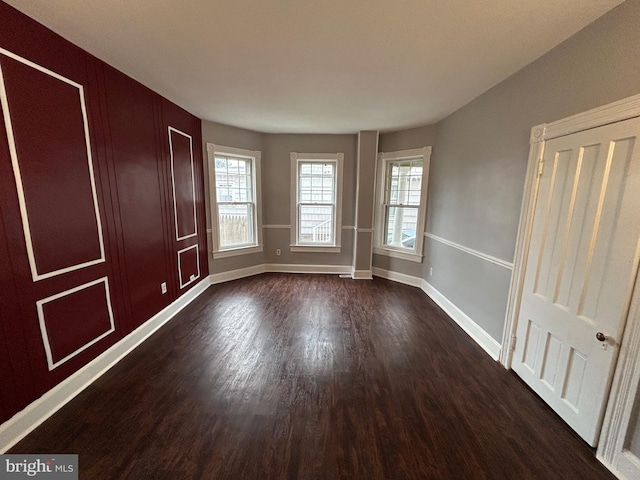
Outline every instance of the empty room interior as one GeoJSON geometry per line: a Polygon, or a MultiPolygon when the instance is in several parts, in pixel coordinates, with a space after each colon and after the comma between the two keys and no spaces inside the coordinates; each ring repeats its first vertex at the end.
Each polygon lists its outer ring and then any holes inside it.
{"type": "Polygon", "coordinates": [[[0,2],[0,452],[0,478],[21,478],[35,457],[55,467],[63,455],[77,455],[72,478],[362,479],[640,479],[640,0],[386,2],[321,0],[316,2],[234,1],[126,2],[11,0],[0,2]]]}

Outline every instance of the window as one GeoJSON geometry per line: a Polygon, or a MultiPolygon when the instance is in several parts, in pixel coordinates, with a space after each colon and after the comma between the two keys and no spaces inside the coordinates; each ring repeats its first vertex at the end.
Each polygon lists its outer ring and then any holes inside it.
{"type": "Polygon", "coordinates": [[[291,202],[292,207],[291,216],[292,231],[291,236],[291,251],[308,251],[339,252],[341,236],[341,211],[343,154],[313,154],[291,153],[292,171],[292,185],[291,198],[296,200],[291,202]]]}
{"type": "Polygon", "coordinates": [[[207,144],[209,165],[210,192],[212,209],[213,241],[213,258],[221,258],[241,254],[259,252],[263,250],[261,239],[260,170],[260,152],[207,144]]]}
{"type": "Polygon", "coordinates": [[[378,154],[377,199],[375,217],[376,243],[374,253],[421,262],[425,222],[428,176],[431,147],[420,149],[378,154]]]}

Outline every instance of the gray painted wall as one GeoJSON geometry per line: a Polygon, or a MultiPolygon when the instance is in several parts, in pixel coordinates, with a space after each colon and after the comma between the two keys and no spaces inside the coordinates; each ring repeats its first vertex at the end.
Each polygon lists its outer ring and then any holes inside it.
{"type": "MultiPolygon", "coordinates": [[[[206,201],[208,244],[210,250],[212,242],[211,204],[209,194],[209,171],[207,147],[208,143],[250,150],[258,150],[262,152],[263,134],[248,130],[237,128],[203,120],[202,125],[203,151],[206,201]]],[[[209,250],[209,273],[212,274],[264,264],[264,254],[260,253],[248,255],[244,255],[214,260],[209,250]]]]}
{"type": "MultiPolygon", "coordinates": [[[[529,145],[528,138],[532,126],[566,117],[640,92],[640,0],[628,0],[551,51],[434,126],[421,127],[380,135],[379,150],[386,152],[433,145],[428,200],[427,231],[455,243],[509,262],[513,259],[529,145]]],[[[263,220],[265,225],[290,225],[290,152],[343,152],[345,156],[344,171],[343,226],[354,226],[357,135],[267,135],[203,121],[203,137],[205,141],[242,148],[262,150],[263,163],[263,220]]],[[[373,266],[425,279],[500,342],[507,296],[509,270],[493,265],[489,269],[476,257],[431,239],[425,243],[425,261],[420,264],[374,255],[373,266]],[[475,284],[455,280],[458,275],[478,279],[475,284]]],[[[276,263],[347,265],[352,261],[353,230],[343,229],[343,251],[339,254],[293,254],[288,251],[289,231],[280,229],[265,229],[265,254],[210,262],[212,273],[265,262],[276,263]],[[275,248],[281,248],[283,255],[275,257],[275,248]]]]}
{"type": "Polygon", "coordinates": [[[375,190],[375,174],[377,157],[378,137],[378,132],[363,131],[358,134],[358,150],[357,155],[359,171],[357,173],[357,193],[359,197],[357,200],[357,228],[368,229],[373,228],[373,217],[375,190]]]}
{"type": "MultiPolygon", "coordinates": [[[[330,265],[351,265],[353,252],[353,231],[355,207],[356,161],[357,135],[281,135],[265,134],[205,121],[202,124],[204,154],[207,159],[206,143],[211,143],[238,148],[261,151],[263,224],[267,226],[263,232],[264,253],[244,255],[214,260],[209,254],[209,272],[213,274],[269,263],[283,264],[330,265]],[[342,221],[342,248],[340,253],[293,253],[289,252],[290,232],[288,228],[267,228],[274,225],[285,226],[290,225],[290,152],[311,153],[344,153],[343,176],[343,198],[342,221]],[[276,256],[276,249],[281,249],[281,256],[276,256]]],[[[207,228],[209,232],[209,242],[211,242],[211,205],[207,195],[207,228]]],[[[205,186],[208,193],[208,163],[205,167],[205,186]]]]}
{"type": "Polygon", "coordinates": [[[421,148],[427,146],[433,146],[436,138],[437,128],[435,125],[431,125],[394,132],[388,132],[380,134],[379,145],[379,151],[385,153],[404,150],[421,148]]]}
{"type": "MultiPolygon", "coordinates": [[[[344,153],[343,174],[343,194],[342,225],[350,228],[354,225],[357,135],[324,135],[270,134],[264,136],[262,155],[263,225],[290,225],[291,152],[306,153],[344,153]]],[[[290,239],[290,230],[279,228],[265,228],[265,251],[267,263],[322,265],[351,265],[353,250],[353,228],[342,229],[342,248],[340,253],[293,253],[289,251],[290,239]],[[275,249],[281,249],[282,255],[276,256],[275,249]]]]}
{"type": "MultiPolygon", "coordinates": [[[[539,59],[496,86],[433,127],[383,134],[380,143],[382,152],[423,146],[422,138],[430,138],[433,144],[428,200],[427,231],[450,241],[509,262],[513,260],[529,146],[528,142],[531,126],[556,120],[639,93],[640,85],[640,0],[629,0],[596,21],[539,59]]],[[[452,301],[494,338],[501,343],[510,274],[508,270],[431,239],[426,239],[422,277],[452,301]],[[429,276],[429,267],[434,269],[433,276],[429,276]]],[[[373,265],[416,276],[417,268],[407,262],[395,262],[375,256],[373,265]]]]}
{"type": "Polygon", "coordinates": [[[264,135],[263,162],[263,191],[264,205],[263,210],[264,224],[290,225],[290,176],[291,165],[290,152],[307,153],[344,153],[343,190],[343,200],[342,219],[343,225],[354,226],[356,149],[357,145],[357,135],[326,135],[272,134],[264,135]]]}
{"type": "MultiPolygon", "coordinates": [[[[509,262],[513,260],[529,147],[528,142],[531,126],[553,121],[640,93],[640,0],[628,0],[545,55],[437,124],[432,153],[428,204],[427,231],[444,238],[509,262]]],[[[501,343],[510,277],[509,270],[426,237],[422,276],[477,323],[497,341],[501,343]],[[429,277],[429,267],[435,269],[429,277]]],[[[381,135],[380,151],[392,151],[422,146],[419,140],[428,134],[413,130],[381,135]]],[[[626,445],[640,457],[640,392],[635,405],[636,415],[629,428],[626,445]]],[[[417,267],[406,262],[374,256],[374,266],[417,276],[417,267]]]]}
{"type": "MultiPolygon", "coordinates": [[[[378,150],[387,152],[433,145],[428,200],[427,231],[445,239],[508,262],[513,260],[529,146],[529,134],[532,126],[556,120],[636,94],[640,93],[640,0],[628,0],[508,79],[497,85],[436,125],[382,134],[378,150]]],[[[375,255],[372,262],[375,267],[424,278],[463,311],[497,341],[501,343],[510,274],[509,270],[430,238],[425,238],[425,261],[421,264],[375,255]]],[[[354,220],[356,135],[269,135],[203,122],[203,139],[207,141],[242,148],[263,150],[263,168],[264,224],[289,225],[289,152],[345,152],[343,225],[352,227],[354,220]]],[[[292,254],[288,253],[289,233],[288,229],[266,229],[264,255],[210,262],[212,272],[229,270],[256,263],[293,263],[347,265],[351,263],[353,230],[343,230],[343,248],[341,254],[292,254]],[[283,256],[276,257],[274,248],[282,248],[283,256]]],[[[640,454],[640,420],[628,438],[634,451],[640,454]]]]}
{"type": "Polygon", "coordinates": [[[368,272],[367,275],[371,275],[372,259],[373,218],[374,212],[376,172],[376,165],[378,149],[378,139],[379,135],[377,131],[361,131],[358,135],[356,177],[356,190],[355,235],[353,257],[353,271],[368,272]]]}
{"type": "MultiPolygon", "coordinates": [[[[434,146],[437,130],[436,125],[431,125],[394,132],[389,132],[381,134],[379,138],[379,152],[385,153],[420,148],[428,146],[434,146]]],[[[384,255],[374,254],[372,263],[373,267],[417,277],[423,277],[423,264],[390,257],[384,255]]],[[[429,191],[433,183],[429,178],[429,191]]],[[[431,169],[433,164],[433,153],[431,159],[431,169]]]]}

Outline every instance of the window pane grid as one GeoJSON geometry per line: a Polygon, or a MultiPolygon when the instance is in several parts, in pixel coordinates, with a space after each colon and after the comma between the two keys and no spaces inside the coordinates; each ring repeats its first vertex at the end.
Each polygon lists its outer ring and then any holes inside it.
{"type": "Polygon", "coordinates": [[[418,243],[417,238],[422,188],[423,158],[417,157],[386,161],[384,172],[384,184],[381,218],[382,224],[382,244],[400,250],[415,251],[418,243]]]}
{"type": "Polygon", "coordinates": [[[412,159],[390,162],[387,165],[387,176],[385,188],[385,203],[395,205],[406,205],[419,206],[422,187],[422,180],[423,160],[421,159],[412,159]]]}
{"type": "Polygon", "coordinates": [[[336,191],[336,178],[337,166],[336,162],[300,161],[298,165],[298,196],[297,200],[298,206],[298,220],[297,243],[303,245],[333,245],[335,241],[335,213],[336,191]]]}
{"type": "Polygon", "coordinates": [[[384,244],[400,248],[415,249],[417,230],[419,207],[405,206],[401,207],[385,205],[385,221],[384,244]]]}
{"type": "Polygon", "coordinates": [[[218,202],[253,202],[253,196],[252,159],[241,159],[215,155],[215,162],[216,193],[218,202]]]}
{"type": "Polygon", "coordinates": [[[319,245],[326,244],[332,245],[334,242],[334,205],[304,204],[298,204],[298,244],[315,244],[319,245]]]}
{"type": "Polygon", "coordinates": [[[220,250],[251,245],[256,243],[253,168],[253,158],[240,158],[216,154],[215,159],[215,168],[214,172],[218,215],[217,221],[218,225],[218,246],[220,250]]]}
{"type": "Polygon", "coordinates": [[[298,172],[298,203],[318,203],[333,204],[335,201],[335,163],[307,162],[300,162],[298,172]]]}

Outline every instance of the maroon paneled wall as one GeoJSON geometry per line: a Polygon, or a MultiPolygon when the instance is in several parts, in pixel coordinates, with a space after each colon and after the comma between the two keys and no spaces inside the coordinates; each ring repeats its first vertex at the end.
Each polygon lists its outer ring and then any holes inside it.
{"type": "Polygon", "coordinates": [[[4,421],[120,340],[202,280],[206,269],[206,236],[200,120],[0,1],[0,335],[0,421],[4,421]]]}

